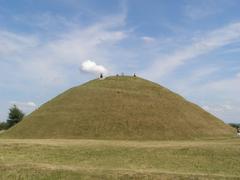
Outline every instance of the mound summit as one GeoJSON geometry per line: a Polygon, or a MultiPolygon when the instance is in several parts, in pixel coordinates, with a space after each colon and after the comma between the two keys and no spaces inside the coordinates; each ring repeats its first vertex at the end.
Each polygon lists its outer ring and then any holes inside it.
{"type": "Polygon", "coordinates": [[[96,79],[79,86],[70,89],[51,100],[26,117],[18,124],[3,134],[3,137],[10,138],[74,138],[97,139],[145,140],[166,140],[189,139],[210,138],[232,136],[235,131],[231,127],[193,103],[189,102],[182,97],[157,84],[138,77],[118,76],[120,77],[108,77],[103,80],[96,79]]]}

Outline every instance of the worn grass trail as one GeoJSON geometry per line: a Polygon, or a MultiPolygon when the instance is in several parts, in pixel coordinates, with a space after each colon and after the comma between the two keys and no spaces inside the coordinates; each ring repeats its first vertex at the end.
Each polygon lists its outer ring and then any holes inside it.
{"type": "Polygon", "coordinates": [[[101,140],[56,140],[44,139],[26,140],[10,139],[0,139],[0,179],[161,179],[228,179],[240,179],[240,139],[205,140],[199,141],[119,141],[113,140],[109,141],[101,140]]]}

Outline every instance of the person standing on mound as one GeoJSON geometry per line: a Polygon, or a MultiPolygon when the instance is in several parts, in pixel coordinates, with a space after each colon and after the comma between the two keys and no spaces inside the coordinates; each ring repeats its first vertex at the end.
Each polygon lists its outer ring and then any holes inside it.
{"type": "Polygon", "coordinates": [[[240,136],[240,127],[238,127],[237,130],[237,136],[240,136]]]}

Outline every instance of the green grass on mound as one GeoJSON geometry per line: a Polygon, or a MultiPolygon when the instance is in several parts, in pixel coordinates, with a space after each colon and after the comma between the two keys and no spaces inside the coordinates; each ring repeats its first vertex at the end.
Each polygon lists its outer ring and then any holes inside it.
{"type": "Polygon", "coordinates": [[[72,88],[46,103],[37,110],[28,116],[20,123],[5,133],[3,133],[3,137],[8,138],[78,138],[101,139],[117,139],[150,140],[164,140],[187,139],[193,139],[214,137],[231,136],[234,134],[234,129],[224,123],[198,106],[185,100],[184,98],[157,84],[140,78],[128,77],[109,77],[103,80],[96,79],[77,87],[72,88]]]}

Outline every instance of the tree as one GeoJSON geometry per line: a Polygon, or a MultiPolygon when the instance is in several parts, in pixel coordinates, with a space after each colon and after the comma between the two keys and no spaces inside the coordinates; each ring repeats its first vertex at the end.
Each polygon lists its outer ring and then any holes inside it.
{"type": "Polygon", "coordinates": [[[230,127],[231,125],[232,127],[238,129],[236,128],[240,128],[240,124],[233,123],[229,123],[230,127]]]}
{"type": "Polygon", "coordinates": [[[8,127],[7,123],[5,122],[1,122],[0,125],[0,131],[3,130],[7,129],[8,127]]]}
{"type": "Polygon", "coordinates": [[[15,105],[13,105],[9,110],[9,116],[8,114],[7,124],[9,128],[13,126],[22,120],[24,116],[24,113],[15,105]]]}

